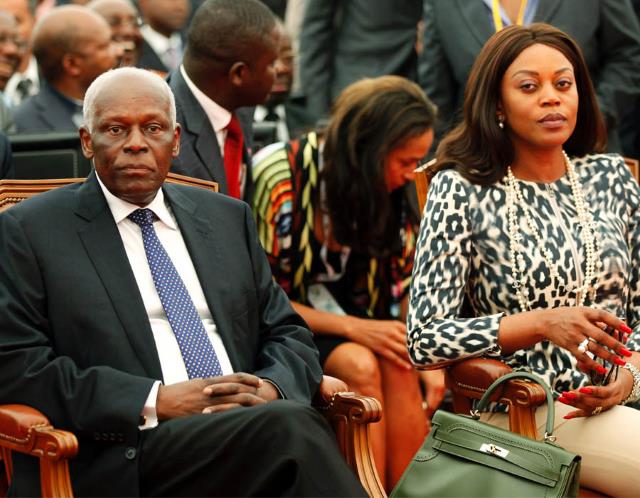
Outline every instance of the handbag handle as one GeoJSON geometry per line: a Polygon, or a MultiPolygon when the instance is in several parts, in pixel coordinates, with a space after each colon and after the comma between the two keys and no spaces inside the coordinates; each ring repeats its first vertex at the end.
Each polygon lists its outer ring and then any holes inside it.
{"type": "Polygon", "coordinates": [[[555,412],[553,396],[550,389],[547,385],[545,381],[538,376],[527,372],[512,372],[501,377],[496,380],[489,386],[480,400],[477,409],[473,415],[474,419],[479,418],[479,413],[485,411],[491,395],[499,385],[509,380],[518,378],[531,380],[540,385],[545,391],[547,403],[547,418],[544,439],[552,441],[556,438],[553,437],[553,426],[555,418],[555,412]]]}

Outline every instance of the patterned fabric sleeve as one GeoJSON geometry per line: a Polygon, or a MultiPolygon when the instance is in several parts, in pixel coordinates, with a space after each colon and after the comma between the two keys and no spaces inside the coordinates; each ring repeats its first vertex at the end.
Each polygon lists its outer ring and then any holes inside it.
{"type": "Polygon", "coordinates": [[[253,202],[253,210],[257,225],[260,241],[267,255],[275,280],[288,292],[289,280],[286,276],[290,271],[290,263],[287,257],[291,244],[292,202],[293,196],[290,165],[286,143],[277,143],[266,147],[254,156],[252,170],[255,187],[253,202]]]}
{"type": "Polygon", "coordinates": [[[634,330],[625,347],[633,351],[640,351],[640,187],[621,157],[619,157],[619,168],[622,190],[628,214],[628,224],[627,241],[629,249],[631,274],[629,276],[629,291],[627,317],[628,324],[634,330]]]}
{"type": "Polygon", "coordinates": [[[469,273],[469,261],[472,249],[472,236],[469,218],[469,203],[470,189],[458,173],[448,170],[437,173],[431,185],[417,243],[407,322],[408,344],[411,359],[418,366],[441,366],[461,358],[498,353],[497,336],[501,314],[467,319],[459,317],[469,273]]]}

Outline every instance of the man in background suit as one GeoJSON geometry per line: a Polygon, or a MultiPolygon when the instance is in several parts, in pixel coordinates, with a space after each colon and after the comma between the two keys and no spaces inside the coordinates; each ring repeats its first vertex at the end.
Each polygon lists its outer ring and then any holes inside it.
{"type": "Polygon", "coordinates": [[[170,74],[169,83],[175,95],[179,121],[183,127],[180,156],[173,162],[172,171],[195,177],[218,182],[221,192],[237,198],[251,200],[252,184],[249,166],[252,135],[252,121],[253,109],[239,109],[245,106],[253,106],[263,103],[271,90],[274,79],[274,63],[278,55],[279,39],[275,18],[268,8],[257,0],[206,0],[195,14],[190,27],[182,66],[170,74]]]}
{"type": "Polygon", "coordinates": [[[334,100],[346,86],[362,78],[393,74],[416,80],[417,54],[415,49],[418,23],[421,18],[422,0],[380,0],[373,2],[369,0],[307,0],[300,38],[300,74],[302,89],[307,99],[307,113],[315,119],[310,125],[316,125],[315,121],[327,115],[334,100]]]}
{"type": "Polygon", "coordinates": [[[179,65],[183,54],[182,31],[185,27],[191,11],[191,5],[189,0],[139,0],[139,6],[145,22],[141,29],[143,38],[142,53],[138,66],[144,68],[166,73],[176,69],[179,65]]]}
{"type": "MultiPolygon", "coordinates": [[[[75,496],[367,496],[340,456],[333,436],[322,416],[309,406],[322,374],[310,333],[272,277],[247,204],[198,188],[163,184],[172,157],[179,153],[180,126],[176,124],[173,97],[167,84],[155,74],[136,68],[121,68],[101,75],[88,90],[85,103],[85,124],[80,131],[84,154],[94,161],[95,172],[84,182],[36,196],[0,214],[0,365],[0,403],[26,403],[44,412],[56,427],[73,431],[79,438],[79,455],[69,463],[75,496]]],[[[35,496],[38,489],[36,461],[14,457],[13,496],[35,496]]]]}
{"type": "MultiPolygon", "coordinates": [[[[628,0],[539,0],[527,2],[523,23],[546,22],[573,36],[582,48],[609,130],[609,149],[619,150],[620,145],[616,130],[619,113],[640,90],[640,27],[628,0]]],[[[424,0],[424,45],[419,64],[420,82],[425,92],[438,107],[441,124],[436,131],[440,137],[459,121],[464,89],[472,64],[486,41],[496,30],[494,25],[491,0],[424,0]]],[[[504,25],[517,21],[519,0],[501,0],[501,19],[504,25]]]]}
{"type": "Polygon", "coordinates": [[[14,110],[13,114],[17,132],[32,132],[77,130],[82,123],[82,102],[87,88],[98,75],[114,67],[122,52],[118,45],[112,44],[110,27],[102,17],[84,6],[68,5],[54,8],[41,19],[34,29],[33,38],[33,52],[38,62],[43,79],[39,93],[29,98],[14,110]]]}

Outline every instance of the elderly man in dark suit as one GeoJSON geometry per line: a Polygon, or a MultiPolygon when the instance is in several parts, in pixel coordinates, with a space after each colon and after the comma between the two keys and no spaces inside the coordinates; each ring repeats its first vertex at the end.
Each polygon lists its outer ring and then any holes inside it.
{"type": "MultiPolygon", "coordinates": [[[[137,68],[122,68],[104,74],[89,88],[85,101],[85,125],[79,130],[85,156],[93,158],[95,170],[84,183],[51,191],[26,201],[0,215],[0,403],[29,403],[45,413],[56,426],[74,431],[80,440],[78,457],[69,465],[76,496],[366,496],[342,458],[327,423],[309,404],[321,378],[318,356],[303,320],[292,310],[284,293],[273,281],[247,204],[197,188],[163,184],[172,157],[178,154],[180,137],[171,90],[159,76],[137,68]]],[[[33,496],[38,493],[37,472],[31,462],[14,457],[13,496],[33,496]]]]}
{"type": "Polygon", "coordinates": [[[253,109],[240,109],[244,106],[253,106],[265,102],[271,90],[275,75],[274,63],[278,57],[279,35],[274,15],[259,0],[206,0],[199,8],[192,20],[182,66],[170,75],[169,83],[175,95],[179,121],[182,125],[181,151],[172,168],[175,172],[218,182],[222,192],[236,198],[251,199],[252,183],[249,169],[252,134],[252,121],[253,109]]]}
{"type": "Polygon", "coordinates": [[[619,150],[620,144],[616,128],[620,113],[634,96],[640,93],[640,27],[628,0],[540,0],[528,2],[519,20],[520,0],[500,0],[498,9],[494,9],[491,0],[424,0],[424,45],[419,64],[420,81],[425,92],[438,107],[442,126],[437,131],[440,137],[457,122],[462,104],[464,88],[473,62],[488,38],[496,31],[495,21],[496,15],[501,24],[543,22],[553,25],[574,37],[582,49],[598,94],[600,106],[606,118],[609,131],[609,145],[612,150],[619,150]],[[499,10],[495,15],[491,10],[499,10]]]}
{"type": "Polygon", "coordinates": [[[111,42],[111,28],[101,16],[83,6],[68,5],[54,8],[39,21],[33,31],[33,52],[37,60],[42,77],[40,92],[24,101],[14,110],[14,120],[17,132],[32,132],[77,130],[82,123],[82,103],[86,90],[94,79],[103,72],[113,68],[122,55],[121,47],[111,42]]]}

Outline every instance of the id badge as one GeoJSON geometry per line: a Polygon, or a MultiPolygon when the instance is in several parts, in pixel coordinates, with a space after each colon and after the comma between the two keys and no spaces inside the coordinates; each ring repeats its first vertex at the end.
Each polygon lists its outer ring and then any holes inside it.
{"type": "Polygon", "coordinates": [[[331,313],[341,316],[346,316],[345,312],[337,302],[333,296],[329,291],[324,284],[316,283],[308,287],[308,301],[310,302],[314,309],[331,313]]]}

